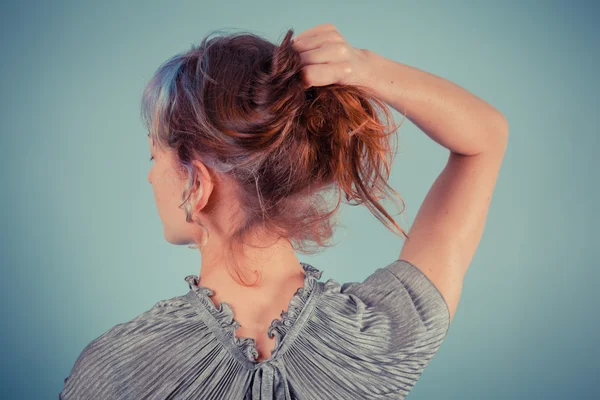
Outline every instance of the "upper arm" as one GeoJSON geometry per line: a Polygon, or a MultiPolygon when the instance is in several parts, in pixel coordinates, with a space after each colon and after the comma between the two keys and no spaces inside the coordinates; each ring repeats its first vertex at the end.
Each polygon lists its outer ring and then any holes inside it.
{"type": "Polygon", "coordinates": [[[473,257],[482,235],[489,207],[506,146],[508,135],[499,135],[498,143],[491,149],[475,155],[462,155],[451,152],[446,166],[432,185],[416,215],[400,254],[399,258],[410,262],[420,269],[438,289],[447,303],[451,319],[457,307],[462,287],[463,278],[473,257]]]}

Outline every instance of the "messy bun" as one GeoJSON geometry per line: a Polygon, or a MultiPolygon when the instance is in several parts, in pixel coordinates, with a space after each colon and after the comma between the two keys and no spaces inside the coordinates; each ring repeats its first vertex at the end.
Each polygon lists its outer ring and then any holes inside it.
{"type": "Polygon", "coordinates": [[[290,42],[294,32],[291,28],[278,46],[254,34],[245,32],[204,38],[201,44],[171,58],[161,65],[145,89],[142,101],[142,116],[155,145],[173,150],[188,174],[188,185],[182,196],[188,222],[192,221],[192,193],[198,191],[197,171],[191,161],[200,159],[209,169],[227,176],[237,182],[242,223],[233,230],[230,246],[241,246],[247,234],[257,227],[264,227],[289,239],[296,250],[305,253],[315,253],[320,247],[330,247],[336,221],[334,217],[344,196],[347,205],[364,204],[389,230],[408,236],[379,202],[385,198],[399,198],[404,212],[404,201],[387,183],[395,150],[390,144],[398,127],[388,126],[393,117],[386,105],[365,87],[335,84],[305,89],[301,76],[301,58],[290,42]],[[334,205],[326,199],[325,194],[338,195],[334,205]],[[377,110],[384,112],[385,124],[380,121],[377,110]]]}

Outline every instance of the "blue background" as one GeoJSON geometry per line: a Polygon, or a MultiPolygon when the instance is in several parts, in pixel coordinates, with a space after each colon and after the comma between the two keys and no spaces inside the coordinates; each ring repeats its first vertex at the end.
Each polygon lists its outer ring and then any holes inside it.
{"type": "MultiPolygon", "coordinates": [[[[56,399],[79,353],[88,343],[111,327],[139,315],[160,300],[188,292],[184,276],[200,272],[200,252],[166,242],[147,176],[150,167],[148,140],[138,112],[143,87],[161,62],[196,43],[212,29],[249,30],[277,43],[290,27],[298,33],[319,24],[332,21],[350,44],[452,80],[498,108],[509,119],[510,139],[482,239],[465,279],[461,300],[446,340],[410,394],[410,399],[599,399],[600,358],[598,208],[600,199],[599,136],[599,8],[594,2],[540,1],[378,1],[368,2],[328,1],[192,1],[21,2],[0,7],[1,92],[0,170],[2,174],[1,217],[2,316],[1,399],[56,399]]],[[[362,207],[344,206],[336,246],[318,255],[298,257],[323,271],[322,280],[358,281],[397,258],[403,243],[362,207]]],[[[408,203],[399,223],[408,228],[430,186],[445,165],[447,152],[408,121],[399,129],[399,149],[390,181],[408,203]]]]}

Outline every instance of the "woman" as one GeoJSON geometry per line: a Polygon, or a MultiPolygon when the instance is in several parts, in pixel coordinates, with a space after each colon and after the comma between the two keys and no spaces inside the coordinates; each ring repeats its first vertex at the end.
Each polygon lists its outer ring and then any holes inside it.
{"type": "Polygon", "coordinates": [[[167,241],[174,244],[196,244],[202,255],[200,276],[188,275],[189,293],[159,302],[133,320],[115,326],[90,343],[78,357],[59,397],[66,399],[402,399],[407,395],[444,340],[459,300],[462,281],[483,232],[487,212],[507,142],[508,128],[504,115],[480,99],[447,80],[385,58],[369,50],[351,47],[331,23],[311,28],[292,39],[291,29],[278,47],[250,33],[203,39],[201,45],[174,57],[161,66],[144,91],[143,108],[153,163],[149,175],[167,241]],[[362,282],[320,281],[321,271],[298,260],[294,252],[329,246],[341,197],[367,206],[380,221],[407,238],[398,259],[379,269],[362,282]],[[387,104],[403,114],[431,138],[449,150],[448,163],[432,186],[406,235],[380,203],[383,198],[399,195],[386,183],[393,153],[390,141],[393,130],[379,120],[375,105],[390,119],[387,104]],[[324,194],[339,194],[332,206],[324,194]]]}

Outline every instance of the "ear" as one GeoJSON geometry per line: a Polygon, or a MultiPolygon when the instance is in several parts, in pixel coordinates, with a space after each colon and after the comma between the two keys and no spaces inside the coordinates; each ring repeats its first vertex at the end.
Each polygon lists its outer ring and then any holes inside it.
{"type": "Polygon", "coordinates": [[[205,164],[198,160],[194,160],[193,165],[196,171],[196,179],[198,181],[194,183],[195,193],[191,196],[197,201],[194,205],[194,211],[201,211],[206,206],[215,186],[215,179],[205,164]]]}

